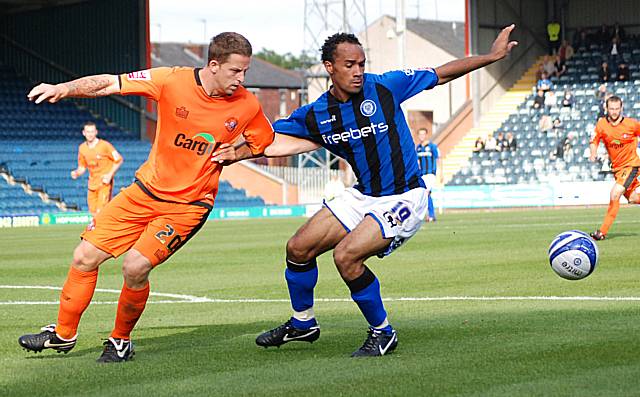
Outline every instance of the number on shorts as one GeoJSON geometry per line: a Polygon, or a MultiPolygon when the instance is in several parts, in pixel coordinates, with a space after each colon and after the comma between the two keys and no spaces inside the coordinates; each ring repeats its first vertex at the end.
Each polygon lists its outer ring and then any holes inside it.
{"type": "MultiPolygon", "coordinates": [[[[166,230],[162,230],[158,232],[155,236],[162,244],[166,244],[165,236],[166,237],[170,237],[175,233],[174,229],[171,225],[167,224],[168,225],[165,225],[166,230]]],[[[178,236],[177,236],[175,237],[180,237],[178,236]]]]}
{"type": "Polygon", "coordinates": [[[167,245],[167,249],[171,252],[175,251],[180,245],[182,243],[182,239],[180,235],[176,235],[167,245]]]}
{"type": "Polygon", "coordinates": [[[403,202],[399,202],[394,205],[390,211],[385,212],[384,216],[389,223],[392,228],[403,223],[411,215],[411,211],[403,202]]]}

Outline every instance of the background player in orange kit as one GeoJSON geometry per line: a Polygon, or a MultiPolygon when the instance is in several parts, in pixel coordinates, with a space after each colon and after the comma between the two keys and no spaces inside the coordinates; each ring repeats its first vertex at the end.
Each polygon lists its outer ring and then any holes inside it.
{"type": "Polygon", "coordinates": [[[210,158],[219,144],[232,144],[242,135],[251,152],[259,156],[273,140],[273,131],[256,97],[242,86],[249,66],[252,49],[248,40],[238,33],[226,32],[216,36],[211,40],[207,65],[203,68],[164,67],[118,75],[95,75],[56,85],[42,84],[32,89],[28,98],[38,104],[44,101],[55,102],[66,97],[96,97],[114,94],[146,96],[158,102],[158,119],[155,137],[148,159],[136,173],[136,182],[117,195],[95,218],[95,226],[84,232],[80,244],[76,247],[68,276],[62,290],[57,323],[42,328],[41,333],[20,336],[19,343],[25,349],[37,352],[47,348],[67,352],[75,346],[80,317],[90,303],[97,281],[98,267],[106,260],[126,253],[123,263],[124,284],[119,298],[115,326],[98,361],[113,362],[129,360],[135,352],[129,336],[143,311],[149,294],[148,276],[151,270],[183,246],[204,224],[214,203],[222,164],[210,158]]]}
{"type": "Polygon", "coordinates": [[[83,135],[86,141],[80,145],[78,151],[78,166],[76,170],[71,171],[71,178],[76,179],[88,170],[89,175],[87,201],[90,212],[94,218],[111,199],[114,182],[114,175],[123,163],[122,157],[112,145],[107,140],[97,138],[98,132],[95,122],[86,122],[83,127],[83,135]]]}
{"type": "Polygon", "coordinates": [[[598,144],[602,141],[606,148],[612,165],[612,169],[615,177],[615,183],[610,192],[610,202],[603,222],[600,228],[590,235],[596,240],[604,240],[620,208],[620,198],[624,195],[631,204],[640,202],[638,174],[640,166],[640,160],[636,150],[640,133],[640,123],[636,120],[622,116],[622,99],[616,96],[611,96],[606,102],[607,116],[599,119],[595,128],[595,134],[590,144],[590,161],[595,161],[598,144]]]}

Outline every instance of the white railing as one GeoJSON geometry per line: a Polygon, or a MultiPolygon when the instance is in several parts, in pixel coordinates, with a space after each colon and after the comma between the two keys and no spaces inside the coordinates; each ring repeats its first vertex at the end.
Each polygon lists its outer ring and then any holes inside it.
{"type": "Polygon", "coordinates": [[[258,165],[258,167],[266,172],[282,179],[288,183],[298,186],[298,200],[300,204],[318,203],[321,202],[325,195],[325,188],[330,180],[334,177],[344,182],[344,171],[340,170],[332,170],[322,167],[298,167],[258,165]]]}

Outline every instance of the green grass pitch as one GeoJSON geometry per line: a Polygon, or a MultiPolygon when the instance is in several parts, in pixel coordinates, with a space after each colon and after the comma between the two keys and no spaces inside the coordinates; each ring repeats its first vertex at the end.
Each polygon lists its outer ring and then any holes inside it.
{"type": "MultiPolygon", "coordinates": [[[[600,261],[595,273],[581,281],[565,281],[554,274],[547,262],[547,246],[557,233],[572,229],[591,231],[601,222],[605,208],[444,213],[435,224],[426,224],[414,238],[386,260],[371,259],[368,264],[380,279],[390,321],[398,331],[399,345],[395,353],[381,358],[353,359],[348,356],[364,342],[366,324],[333,266],[330,253],[319,258],[320,275],[316,295],[316,312],[323,332],[315,344],[290,343],[278,349],[261,349],[254,344],[255,335],[281,323],[291,314],[283,273],[285,241],[305,219],[213,221],[171,259],[151,273],[151,290],[155,292],[228,300],[195,302],[176,297],[153,296],[132,336],[138,350],[135,360],[124,364],[101,365],[94,363],[114,322],[116,292],[97,292],[80,325],[78,346],[68,355],[45,352],[38,355],[20,350],[16,338],[56,320],[58,291],[28,288],[10,289],[5,286],[62,286],[81,225],[0,230],[0,396],[126,396],[325,395],[473,396],[640,396],[640,300],[534,299],[495,300],[462,300],[468,297],[640,297],[640,265],[639,261],[640,207],[623,207],[606,241],[599,242],[600,261]],[[404,298],[452,297],[444,300],[398,300],[404,298]],[[250,299],[276,300],[272,302],[246,302],[250,299]],[[171,299],[180,303],[160,303],[171,299]]],[[[122,283],[120,260],[103,263],[97,288],[119,291],[122,283]]]]}

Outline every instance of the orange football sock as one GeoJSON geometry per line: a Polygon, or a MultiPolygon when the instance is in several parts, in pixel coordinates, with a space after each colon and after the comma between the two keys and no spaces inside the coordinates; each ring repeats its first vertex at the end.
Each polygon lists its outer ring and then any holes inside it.
{"type": "Polygon", "coordinates": [[[83,313],[89,305],[93,295],[97,281],[98,269],[87,272],[81,271],[71,266],[60,296],[60,303],[56,332],[61,338],[70,339],[76,336],[78,325],[81,317],[83,313]]]}
{"type": "Polygon", "coordinates": [[[141,289],[136,290],[129,288],[124,282],[118,303],[115,327],[111,334],[113,338],[129,339],[131,331],[133,330],[145,307],[149,295],[150,287],[148,281],[146,286],[141,289]]]}
{"type": "Polygon", "coordinates": [[[618,201],[610,201],[607,212],[604,219],[602,226],[600,228],[601,232],[606,235],[609,229],[613,223],[618,213],[620,207],[620,203],[618,199],[618,201]]]}

